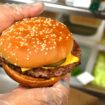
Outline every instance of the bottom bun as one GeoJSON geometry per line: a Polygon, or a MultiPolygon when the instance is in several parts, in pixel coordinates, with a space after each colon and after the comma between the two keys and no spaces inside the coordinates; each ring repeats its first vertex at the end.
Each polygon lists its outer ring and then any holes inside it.
{"type": "Polygon", "coordinates": [[[55,83],[65,77],[63,76],[59,77],[55,77],[48,79],[35,78],[31,77],[21,74],[10,68],[7,64],[3,64],[3,67],[5,71],[11,78],[19,83],[24,86],[27,87],[35,88],[36,86],[36,88],[41,87],[46,87],[51,86],[55,83]]]}

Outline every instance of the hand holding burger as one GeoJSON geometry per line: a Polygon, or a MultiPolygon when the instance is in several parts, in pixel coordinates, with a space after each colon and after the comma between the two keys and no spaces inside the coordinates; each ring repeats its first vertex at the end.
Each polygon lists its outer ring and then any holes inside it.
{"type": "MultiPolygon", "coordinates": [[[[30,105],[30,104],[33,105],[40,105],[47,104],[45,105],[49,104],[58,105],[66,105],[68,104],[69,96],[69,92],[70,94],[69,89],[70,91],[69,86],[69,77],[64,78],[66,79],[61,80],[53,85],[52,87],[40,88],[33,88],[29,89],[28,87],[28,89],[24,87],[21,87],[17,88],[10,92],[4,94],[0,94],[0,105],[30,105]],[[27,98],[27,102],[26,100],[27,98]],[[28,96],[30,97],[27,97],[28,96]]],[[[28,5],[21,5],[21,7],[17,5],[13,6],[15,5],[10,5],[4,4],[2,7],[0,4],[0,10],[3,10],[4,12],[1,11],[0,14],[0,19],[3,21],[0,21],[0,24],[2,24],[2,28],[0,25],[0,31],[1,31],[7,28],[13,23],[13,21],[15,22],[17,20],[24,18],[26,15],[25,16],[22,14],[27,14],[27,18],[28,17],[30,17],[30,13],[33,13],[33,16],[38,14],[43,11],[43,6],[39,5],[35,6],[34,5],[32,9],[28,9],[32,7],[30,7],[27,9],[26,10],[27,6],[28,5]],[[12,16],[10,16],[9,12],[8,14],[8,10],[13,12],[12,16]],[[14,19],[14,14],[17,17],[15,18],[14,19]],[[17,13],[19,14],[20,12],[20,15],[16,15],[17,13]],[[35,12],[30,12],[32,11],[37,11],[35,12]],[[12,21],[10,21],[11,19],[12,21]],[[23,11],[20,11],[21,10],[23,11]]],[[[7,85],[8,87],[8,84],[7,85]]]]}

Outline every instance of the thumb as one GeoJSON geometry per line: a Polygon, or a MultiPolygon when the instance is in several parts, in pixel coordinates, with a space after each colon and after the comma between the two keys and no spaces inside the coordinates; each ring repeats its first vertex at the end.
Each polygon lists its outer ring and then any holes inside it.
{"type": "Polygon", "coordinates": [[[0,31],[2,31],[6,28],[10,26],[13,22],[19,20],[23,18],[36,16],[43,12],[44,8],[43,10],[44,7],[42,3],[28,4],[17,4],[19,5],[14,4],[10,4],[6,3],[8,4],[0,5],[0,31]]]}

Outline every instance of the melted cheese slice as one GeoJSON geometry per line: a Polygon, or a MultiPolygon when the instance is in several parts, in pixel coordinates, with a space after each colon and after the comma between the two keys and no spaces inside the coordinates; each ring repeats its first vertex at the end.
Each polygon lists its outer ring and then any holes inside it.
{"type": "Polygon", "coordinates": [[[29,70],[31,68],[21,68],[21,71],[24,72],[29,70]]]}
{"type": "Polygon", "coordinates": [[[79,61],[79,58],[71,54],[69,54],[66,59],[64,63],[59,66],[63,66],[74,63],[79,61]]]}
{"type": "MultiPolygon", "coordinates": [[[[79,58],[71,54],[69,54],[66,59],[65,62],[60,65],[61,66],[63,66],[74,63],[79,61],[79,58]]],[[[21,71],[24,72],[29,70],[31,68],[21,68],[21,71]]],[[[48,69],[49,67],[43,67],[43,68],[48,69]]],[[[55,67],[50,67],[51,68],[53,69],[55,67]]]]}

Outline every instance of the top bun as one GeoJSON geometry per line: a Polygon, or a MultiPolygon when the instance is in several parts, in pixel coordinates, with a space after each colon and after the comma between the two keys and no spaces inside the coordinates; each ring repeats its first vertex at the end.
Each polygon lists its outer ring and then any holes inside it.
{"type": "Polygon", "coordinates": [[[34,18],[27,18],[17,22],[11,26],[3,32],[0,38],[0,55],[4,58],[9,62],[15,65],[26,68],[40,67],[41,66],[55,63],[61,60],[67,56],[71,51],[73,46],[73,40],[71,34],[65,25],[55,20],[49,19],[51,18],[40,17],[36,17],[34,18]]]}

